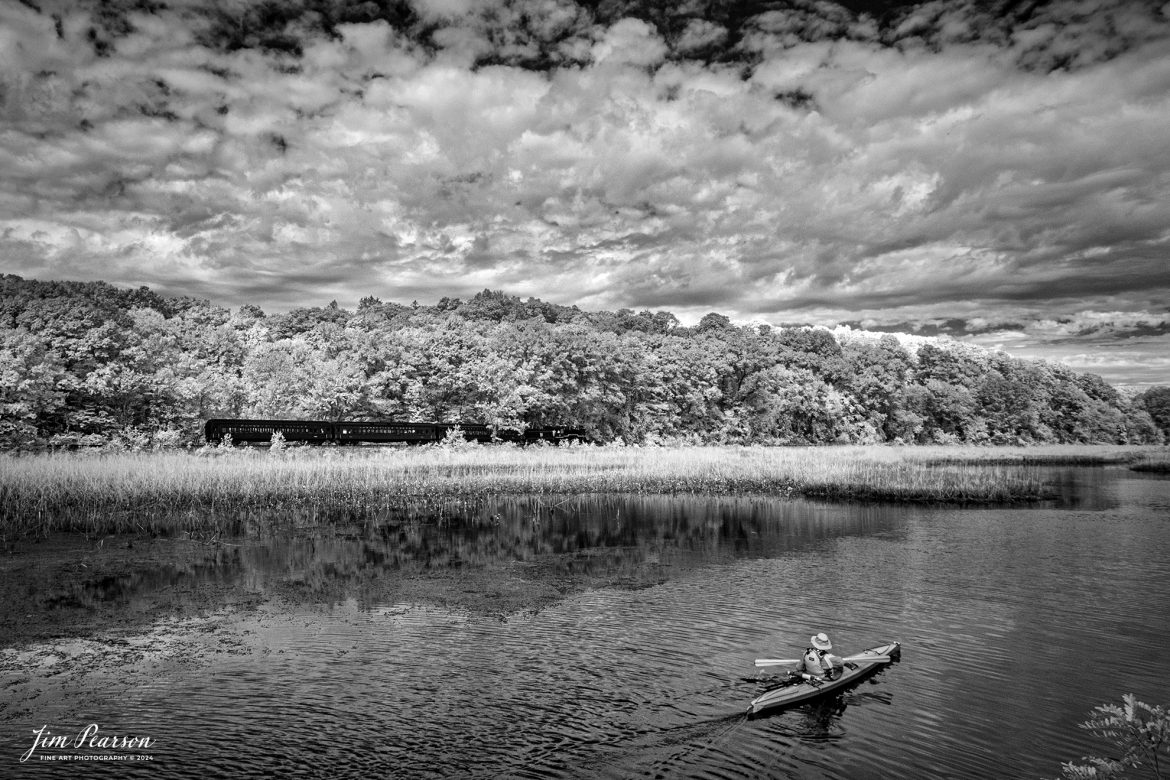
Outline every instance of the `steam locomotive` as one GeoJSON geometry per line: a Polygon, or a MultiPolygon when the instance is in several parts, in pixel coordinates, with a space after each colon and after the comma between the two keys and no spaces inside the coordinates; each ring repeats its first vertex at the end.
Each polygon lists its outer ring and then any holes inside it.
{"type": "Polygon", "coordinates": [[[588,442],[584,429],[563,427],[544,427],[528,428],[523,431],[495,430],[484,424],[400,422],[388,421],[370,422],[234,419],[209,419],[203,427],[207,443],[219,443],[229,434],[233,443],[270,443],[273,433],[280,432],[286,442],[293,443],[353,445],[364,443],[404,443],[411,444],[434,443],[444,440],[453,429],[458,428],[465,439],[482,443],[501,441],[528,444],[538,443],[588,442]]]}

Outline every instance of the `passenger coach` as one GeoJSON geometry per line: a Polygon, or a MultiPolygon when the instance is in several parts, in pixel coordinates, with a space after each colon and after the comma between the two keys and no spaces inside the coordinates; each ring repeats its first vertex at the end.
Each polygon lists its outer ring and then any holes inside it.
{"type": "Polygon", "coordinates": [[[511,430],[496,431],[494,437],[490,427],[482,424],[322,421],[235,419],[209,419],[205,425],[205,437],[208,443],[219,443],[229,434],[236,444],[270,443],[273,433],[280,432],[288,443],[326,444],[397,443],[417,444],[442,441],[452,429],[458,427],[466,439],[479,442],[504,441],[527,444],[543,441],[554,443],[573,441],[584,442],[588,440],[583,429],[563,427],[529,428],[522,432],[511,430]]]}

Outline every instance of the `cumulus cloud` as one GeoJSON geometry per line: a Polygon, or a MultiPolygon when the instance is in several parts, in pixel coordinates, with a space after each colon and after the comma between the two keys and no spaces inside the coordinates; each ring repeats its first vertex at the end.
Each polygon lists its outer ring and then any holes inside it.
{"type": "Polygon", "coordinates": [[[692,19],[688,21],[687,26],[676,42],[675,47],[679,52],[688,53],[708,47],[717,46],[723,43],[727,39],[728,31],[720,25],[704,19],[692,19]]]}
{"type": "Polygon", "coordinates": [[[667,51],[666,46],[653,27],[642,20],[629,18],[620,20],[607,30],[600,41],[592,48],[593,61],[599,64],[622,64],[646,66],[654,65],[663,59],[667,51]]]}
{"type": "MultiPolygon", "coordinates": [[[[1054,2],[996,17],[981,4],[929,2],[878,18],[825,2],[797,2],[739,19],[712,3],[585,8],[567,0],[418,0],[391,13],[369,4],[255,6],[187,0],[148,12],[138,4],[53,2],[0,6],[0,242],[4,271],[48,278],[94,278],[275,308],[376,294],[388,299],[465,296],[485,287],[592,307],[668,308],[690,321],[714,309],[744,320],[897,323],[961,320],[1020,325],[999,331],[1015,350],[1063,349],[1062,343],[1164,347],[1165,332],[1126,336],[1124,327],[1063,336],[1043,324],[1105,311],[1159,329],[1166,296],[1170,165],[1170,19],[1157,3],[1054,2]]],[[[960,337],[991,340],[991,330],[975,328],[960,337]]]]}

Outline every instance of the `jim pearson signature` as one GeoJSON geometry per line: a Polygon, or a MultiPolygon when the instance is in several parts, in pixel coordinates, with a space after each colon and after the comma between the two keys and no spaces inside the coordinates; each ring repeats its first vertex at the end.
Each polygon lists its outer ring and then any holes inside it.
{"type": "Polygon", "coordinates": [[[67,755],[55,754],[37,755],[37,750],[70,750],[136,751],[152,747],[157,741],[149,737],[118,736],[102,735],[98,724],[90,724],[75,735],[53,735],[47,726],[32,730],[34,737],[33,744],[19,759],[23,763],[35,756],[42,760],[50,760],[67,758],[81,760],[129,760],[150,759],[137,753],[128,755],[104,754],[96,756],[90,755],[67,755]]]}

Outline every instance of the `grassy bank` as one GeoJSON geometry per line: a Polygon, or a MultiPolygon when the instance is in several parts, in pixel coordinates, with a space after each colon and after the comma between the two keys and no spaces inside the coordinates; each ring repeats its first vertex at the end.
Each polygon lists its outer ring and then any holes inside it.
{"type": "Polygon", "coordinates": [[[655,493],[800,495],[852,500],[996,503],[1043,499],[1045,489],[1033,466],[1045,463],[1126,462],[1150,453],[1148,448],[1086,447],[1009,448],[1004,449],[856,447],[810,448],[720,447],[682,448],[530,448],[469,446],[464,448],[293,449],[275,453],[261,449],[211,450],[201,455],[179,452],[103,454],[63,454],[0,458],[0,532],[9,537],[72,530],[89,532],[215,530],[243,514],[309,507],[358,515],[426,500],[509,494],[655,493]]]}
{"type": "Polygon", "coordinates": [[[1165,474],[1170,472],[1170,452],[1163,448],[1162,451],[1146,454],[1133,461],[1129,464],[1129,468],[1134,471],[1165,474]]]}

